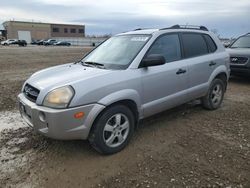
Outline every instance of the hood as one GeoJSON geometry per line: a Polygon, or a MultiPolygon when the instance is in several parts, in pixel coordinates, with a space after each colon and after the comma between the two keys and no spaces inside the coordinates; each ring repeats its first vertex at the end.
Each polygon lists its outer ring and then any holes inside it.
{"type": "Polygon", "coordinates": [[[250,48],[227,48],[226,50],[230,55],[231,56],[246,56],[250,57],[250,48]]]}
{"type": "Polygon", "coordinates": [[[108,70],[89,67],[84,66],[79,63],[75,64],[71,63],[70,64],[66,64],[53,67],[42,70],[35,73],[27,80],[28,83],[33,86],[40,90],[42,90],[46,88],[46,90],[50,90],[52,88],[57,88],[66,85],[71,85],[76,82],[89,79],[96,76],[101,75],[107,74],[113,71],[109,70],[108,70]]]}

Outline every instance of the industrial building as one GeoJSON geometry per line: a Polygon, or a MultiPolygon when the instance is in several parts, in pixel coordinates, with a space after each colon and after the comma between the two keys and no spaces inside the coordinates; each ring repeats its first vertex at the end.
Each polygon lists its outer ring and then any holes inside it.
{"type": "Polygon", "coordinates": [[[83,25],[60,24],[48,23],[33,22],[11,21],[7,21],[3,23],[3,25],[7,39],[15,39],[26,40],[28,44],[29,43],[33,40],[38,40],[52,38],[78,38],[85,37],[85,26],[83,25]]]}

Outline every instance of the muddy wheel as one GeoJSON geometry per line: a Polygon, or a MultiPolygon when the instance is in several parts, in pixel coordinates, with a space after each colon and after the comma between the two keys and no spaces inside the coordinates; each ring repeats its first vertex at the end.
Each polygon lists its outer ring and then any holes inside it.
{"type": "Polygon", "coordinates": [[[90,144],[99,152],[105,154],[112,154],[121,151],[128,143],[133,134],[134,130],[134,116],[130,109],[123,105],[117,105],[106,109],[96,120],[90,133],[89,140],[90,144]]]}
{"type": "Polygon", "coordinates": [[[204,96],[201,100],[204,108],[211,110],[214,110],[219,108],[220,107],[224,97],[225,90],[225,86],[224,82],[220,79],[214,79],[210,86],[209,90],[206,96],[204,96]]]}

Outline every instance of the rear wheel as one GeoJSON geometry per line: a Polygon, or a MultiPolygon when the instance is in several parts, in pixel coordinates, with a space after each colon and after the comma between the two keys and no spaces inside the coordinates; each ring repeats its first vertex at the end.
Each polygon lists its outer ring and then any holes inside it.
{"type": "Polygon", "coordinates": [[[109,108],[102,113],[95,122],[92,129],[90,133],[89,140],[90,144],[99,152],[105,154],[112,154],[121,151],[128,143],[133,134],[135,122],[133,114],[129,108],[123,105],[116,105],[109,108]]]}
{"type": "Polygon", "coordinates": [[[214,79],[210,86],[209,90],[206,96],[204,96],[201,100],[204,108],[211,110],[214,110],[219,108],[220,107],[224,97],[225,89],[226,87],[224,82],[220,79],[214,79]]]}

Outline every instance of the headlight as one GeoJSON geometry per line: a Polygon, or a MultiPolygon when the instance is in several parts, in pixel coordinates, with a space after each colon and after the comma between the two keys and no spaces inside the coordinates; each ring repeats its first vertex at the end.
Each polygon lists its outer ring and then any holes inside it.
{"type": "Polygon", "coordinates": [[[58,88],[48,93],[44,100],[43,105],[48,107],[57,108],[66,108],[74,95],[74,91],[72,87],[70,86],[66,86],[64,87],[58,88]]]}

